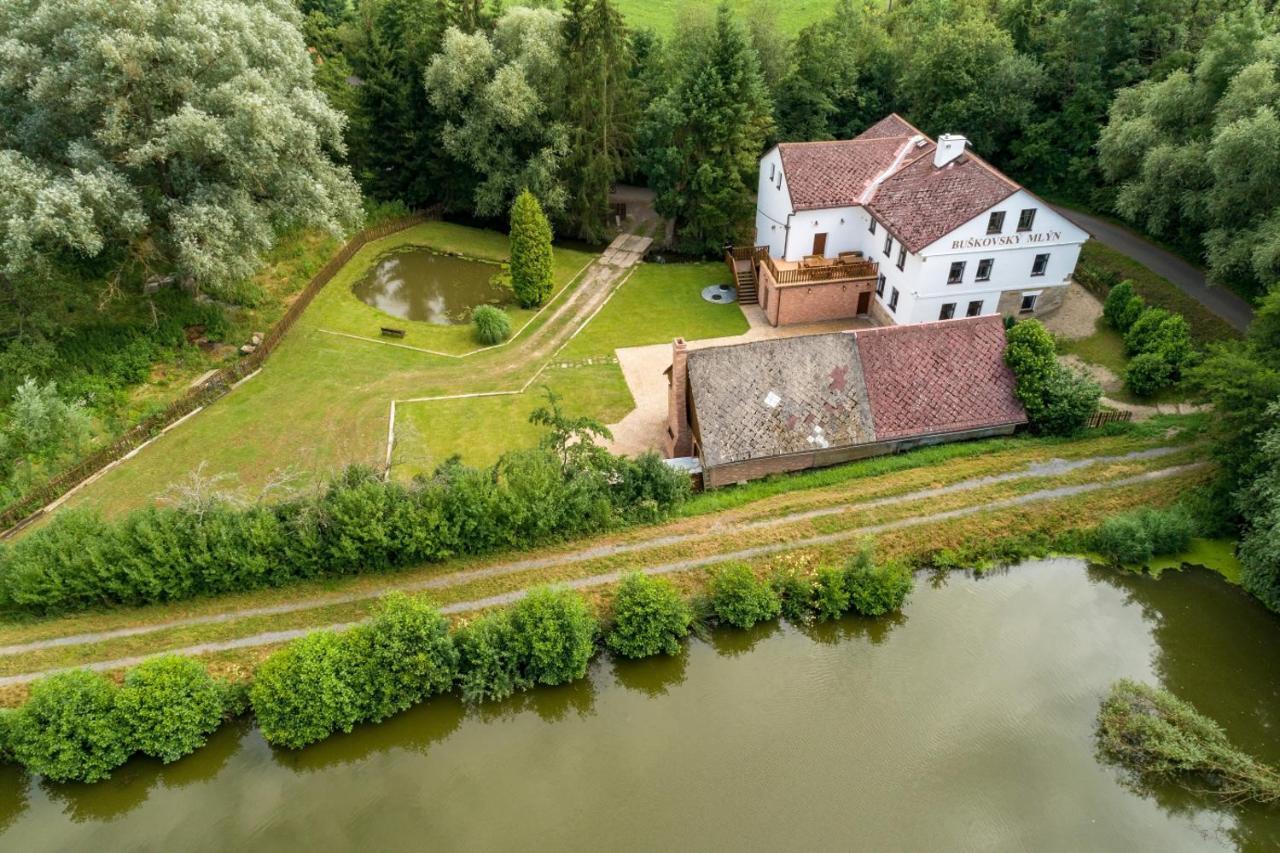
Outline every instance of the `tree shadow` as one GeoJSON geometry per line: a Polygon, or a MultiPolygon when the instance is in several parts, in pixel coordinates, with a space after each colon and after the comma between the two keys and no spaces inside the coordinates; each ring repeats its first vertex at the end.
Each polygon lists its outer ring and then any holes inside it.
{"type": "Polygon", "coordinates": [[[874,645],[882,644],[894,629],[906,623],[908,618],[904,613],[898,612],[878,617],[867,617],[849,613],[838,619],[812,623],[797,627],[800,632],[814,642],[824,645],[834,645],[850,640],[858,639],[865,640],[874,645]]]}
{"type": "Polygon", "coordinates": [[[622,658],[614,658],[612,662],[612,673],[616,682],[626,689],[641,693],[650,697],[659,697],[667,694],[671,688],[683,684],[686,678],[689,652],[686,644],[677,655],[660,655],[638,660],[622,658]]]}
{"type": "Polygon", "coordinates": [[[774,636],[781,631],[779,620],[776,619],[761,623],[745,630],[722,626],[709,631],[708,642],[720,657],[737,657],[750,652],[762,641],[774,636]]]}

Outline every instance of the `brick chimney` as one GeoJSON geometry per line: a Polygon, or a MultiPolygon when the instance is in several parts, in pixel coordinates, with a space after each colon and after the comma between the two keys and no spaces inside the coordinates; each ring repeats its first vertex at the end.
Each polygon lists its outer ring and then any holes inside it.
{"type": "Polygon", "coordinates": [[[935,168],[940,168],[960,157],[965,151],[968,141],[963,135],[943,134],[938,138],[933,161],[935,168]]]}
{"type": "Polygon", "coordinates": [[[683,338],[675,338],[672,347],[672,362],[669,374],[667,433],[665,437],[664,449],[668,458],[691,456],[692,451],[692,435],[687,413],[688,374],[687,363],[688,354],[686,342],[683,338]]]}

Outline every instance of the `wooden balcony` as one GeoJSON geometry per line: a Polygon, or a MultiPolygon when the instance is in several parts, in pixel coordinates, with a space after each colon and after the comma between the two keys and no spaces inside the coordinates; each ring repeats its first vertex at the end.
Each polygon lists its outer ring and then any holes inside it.
{"type": "Polygon", "coordinates": [[[878,264],[852,252],[835,258],[808,258],[799,262],[777,261],[766,253],[760,263],[777,285],[782,286],[821,283],[875,281],[878,276],[878,264]]]}

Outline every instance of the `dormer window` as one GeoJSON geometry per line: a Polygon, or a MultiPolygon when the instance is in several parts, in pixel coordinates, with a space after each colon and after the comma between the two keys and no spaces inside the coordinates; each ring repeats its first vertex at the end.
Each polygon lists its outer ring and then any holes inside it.
{"type": "Polygon", "coordinates": [[[1031,208],[1029,209],[1023,209],[1020,214],[1017,230],[1020,232],[1032,231],[1036,213],[1036,209],[1031,208]]]}
{"type": "Polygon", "coordinates": [[[987,234],[997,234],[1002,233],[1006,213],[1003,211],[997,211],[990,214],[987,229],[987,234]]]}

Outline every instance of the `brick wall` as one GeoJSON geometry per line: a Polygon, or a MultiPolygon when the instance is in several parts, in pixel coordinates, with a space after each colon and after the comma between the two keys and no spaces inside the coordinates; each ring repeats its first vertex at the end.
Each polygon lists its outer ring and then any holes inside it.
{"type": "Polygon", "coordinates": [[[770,296],[769,320],[775,325],[786,325],[856,317],[859,293],[873,291],[873,282],[850,282],[846,281],[783,286],[775,288],[770,296]]]}
{"type": "Polygon", "coordinates": [[[1017,426],[1011,424],[952,433],[936,434],[906,438],[893,441],[825,449],[818,451],[761,458],[707,468],[703,473],[704,487],[709,489],[740,483],[774,474],[788,473],[812,468],[825,467],[874,456],[884,455],[919,447],[972,439],[1012,434],[1017,426]]]}

